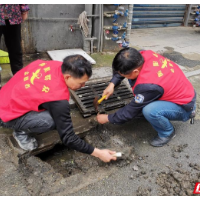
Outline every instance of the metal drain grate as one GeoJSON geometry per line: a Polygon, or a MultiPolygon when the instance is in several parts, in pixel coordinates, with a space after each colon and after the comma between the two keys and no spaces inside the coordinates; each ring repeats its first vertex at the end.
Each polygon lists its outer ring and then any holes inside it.
{"type": "MultiPolygon", "coordinates": [[[[84,118],[85,117],[91,116],[91,115],[96,113],[94,108],[93,103],[95,96],[101,97],[104,90],[108,85],[110,80],[110,78],[106,79],[102,79],[89,82],[83,87],[76,91],[74,91],[70,90],[72,97],[76,103],[82,114],[84,118]]],[[[100,106],[106,111],[109,111],[118,108],[122,107],[129,103],[133,97],[133,95],[131,91],[123,81],[122,82],[119,87],[115,90],[113,94],[109,99],[102,102],[100,106]]]]}

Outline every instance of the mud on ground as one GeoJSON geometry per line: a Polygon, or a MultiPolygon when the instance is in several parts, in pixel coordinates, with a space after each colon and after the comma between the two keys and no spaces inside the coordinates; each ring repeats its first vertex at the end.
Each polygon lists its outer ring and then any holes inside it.
{"type": "MultiPolygon", "coordinates": [[[[177,131],[177,136],[167,145],[161,148],[154,148],[149,145],[149,141],[156,133],[146,120],[133,120],[121,126],[108,125],[100,125],[95,129],[91,130],[84,139],[89,143],[99,148],[107,148],[117,151],[121,151],[125,153],[125,158],[121,159],[116,162],[104,163],[98,159],[66,148],[62,146],[58,146],[54,149],[37,157],[31,157],[21,164],[16,164],[17,156],[8,145],[7,138],[11,132],[6,129],[0,129],[1,134],[0,147],[0,186],[1,190],[0,195],[99,195],[178,195],[182,196],[189,195],[193,195],[194,186],[196,182],[200,182],[200,166],[199,155],[200,151],[199,146],[200,137],[199,133],[200,121],[200,86],[199,88],[200,75],[189,78],[197,92],[197,112],[195,124],[191,126],[188,121],[187,123],[177,122],[173,123],[177,131]]],[[[199,65],[184,66],[186,72],[199,69],[199,65]]],[[[181,56],[181,62],[185,62],[184,58],[181,56]]],[[[8,68],[5,72],[9,72],[8,68]]]]}
{"type": "Polygon", "coordinates": [[[133,145],[130,138],[125,138],[120,134],[115,131],[109,129],[109,127],[105,127],[99,124],[97,127],[88,132],[87,136],[84,138],[86,142],[100,149],[108,149],[119,152],[123,152],[125,154],[115,162],[113,161],[109,163],[105,163],[94,157],[89,155],[78,152],[74,150],[71,150],[66,147],[62,145],[57,145],[54,149],[39,155],[38,156],[44,161],[48,163],[53,166],[56,172],[61,173],[64,177],[68,177],[80,173],[84,173],[84,174],[93,172],[97,172],[101,168],[119,167],[127,166],[135,157],[133,145]]]}

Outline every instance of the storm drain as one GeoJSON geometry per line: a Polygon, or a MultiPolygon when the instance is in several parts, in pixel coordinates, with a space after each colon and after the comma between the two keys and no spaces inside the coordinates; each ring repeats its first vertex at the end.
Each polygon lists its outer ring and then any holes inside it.
{"type": "MultiPolygon", "coordinates": [[[[102,94],[105,89],[109,84],[110,78],[106,79],[97,79],[88,83],[83,87],[76,91],[70,91],[73,99],[78,107],[83,116],[83,117],[87,117],[93,115],[91,114],[96,114],[95,107],[94,109],[93,103],[95,96],[98,96],[98,98],[101,98],[102,94]]],[[[123,81],[122,82],[115,90],[112,96],[107,100],[103,101],[100,105],[101,109],[105,111],[109,111],[118,108],[122,107],[129,103],[133,97],[133,95],[131,91],[123,81]]]]}

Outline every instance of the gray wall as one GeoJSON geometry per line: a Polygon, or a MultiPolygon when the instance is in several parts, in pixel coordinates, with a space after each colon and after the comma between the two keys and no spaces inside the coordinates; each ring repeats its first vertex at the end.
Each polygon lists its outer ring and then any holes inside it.
{"type": "Polygon", "coordinates": [[[69,4],[49,5],[34,4],[30,5],[29,19],[22,24],[22,46],[25,53],[43,52],[49,50],[63,49],[72,48],[82,48],[83,43],[81,34],[80,30],[72,32],[68,29],[71,24],[77,23],[78,18],[80,13],[84,11],[85,5],[83,4],[69,4]]]}
{"type": "MultiPolygon", "coordinates": [[[[85,10],[85,4],[75,4],[49,5],[34,5],[30,5],[29,19],[22,26],[22,39],[23,37],[22,44],[25,53],[41,52],[45,51],[50,50],[62,49],[83,48],[83,39],[80,29],[72,32],[68,29],[70,24],[74,24],[77,23],[78,18],[81,13],[85,10]]],[[[103,51],[109,51],[113,50],[117,51],[121,48],[113,41],[109,41],[104,39],[103,46],[103,51]]],[[[92,17],[93,25],[92,35],[98,39],[99,33],[99,17],[92,17]]],[[[110,18],[104,17],[104,26],[112,26],[114,18],[110,18]]],[[[104,4],[104,11],[113,11],[117,8],[113,5],[104,4]]],[[[93,15],[99,15],[99,4],[93,4],[93,15]]],[[[117,21],[121,26],[126,21],[126,17],[119,17],[117,21]]],[[[98,47],[98,42],[97,39],[94,43],[94,46],[98,47]]],[[[118,36],[122,36],[120,35],[125,31],[120,31],[118,36]]],[[[110,31],[111,34],[107,36],[112,38],[112,31],[110,31]]],[[[123,5],[127,10],[128,4],[123,5]]]]}
{"type": "MultiPolygon", "coordinates": [[[[77,23],[79,15],[85,10],[85,4],[47,4],[29,4],[30,9],[28,18],[22,25],[22,44],[23,52],[26,53],[45,52],[49,50],[67,49],[78,48],[83,48],[83,37],[80,30],[77,30],[73,32],[69,31],[69,26],[77,23]]],[[[118,51],[120,48],[116,42],[103,39],[103,51],[109,51],[113,50],[118,51]]],[[[99,38],[99,17],[93,17],[92,20],[93,23],[92,36],[99,38]]],[[[112,26],[114,18],[110,18],[104,17],[104,25],[108,26],[112,26]]],[[[104,4],[104,11],[114,11],[116,7],[114,5],[110,5],[104,4]]],[[[99,15],[99,4],[93,4],[93,15],[99,15]]],[[[119,17],[117,22],[121,25],[126,21],[126,17],[119,17]]],[[[2,42],[0,48],[6,50],[4,42],[2,42]]],[[[94,46],[98,47],[98,42],[96,39],[94,42],[94,46]]],[[[112,38],[112,31],[110,31],[110,35],[107,36],[112,38]]],[[[120,36],[125,31],[121,31],[118,36],[120,36]]],[[[123,5],[127,10],[128,4],[123,5]]],[[[89,16],[88,19],[92,19],[89,16]]],[[[3,41],[3,36],[1,40],[3,41]]]]}
{"type": "MultiPolygon", "coordinates": [[[[29,18],[22,25],[22,44],[23,52],[26,53],[44,52],[49,50],[66,49],[79,48],[83,48],[83,37],[80,30],[77,30],[73,32],[69,31],[69,26],[77,23],[79,15],[85,10],[85,4],[30,4],[29,18]]],[[[106,40],[103,36],[103,51],[117,51],[120,49],[119,45],[115,42],[111,40],[106,40]]],[[[92,21],[93,26],[91,35],[99,39],[99,17],[93,17],[92,21]]],[[[110,18],[104,17],[104,26],[112,26],[114,18],[110,18]]],[[[104,4],[104,11],[113,11],[117,8],[113,5],[109,4],[104,4]]],[[[99,15],[99,4],[93,4],[93,15],[99,15]]],[[[119,17],[117,21],[121,26],[126,21],[126,17],[119,17]]],[[[2,36],[0,47],[1,49],[6,50],[4,42],[4,38],[2,36]]],[[[98,40],[94,40],[94,45],[97,49],[98,45],[98,40]]],[[[125,9],[128,9],[128,4],[124,4],[125,9]]],[[[118,36],[121,36],[124,31],[120,31],[118,36]]],[[[108,37],[112,37],[112,30],[108,36],[108,37]]],[[[192,21],[187,22],[191,23],[192,21]]]]}

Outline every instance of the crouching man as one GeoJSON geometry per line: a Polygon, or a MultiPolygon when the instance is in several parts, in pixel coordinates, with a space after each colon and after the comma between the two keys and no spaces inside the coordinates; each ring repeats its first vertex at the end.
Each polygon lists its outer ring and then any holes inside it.
{"type": "Polygon", "coordinates": [[[71,119],[69,102],[70,94],[68,88],[76,90],[84,86],[92,74],[91,64],[83,57],[79,55],[73,55],[65,58],[63,62],[55,61],[48,61],[38,60],[31,63],[22,69],[5,84],[0,91],[0,125],[4,127],[14,129],[13,135],[21,148],[27,151],[35,150],[38,146],[36,139],[30,136],[30,133],[43,133],[55,129],[57,130],[62,141],[66,146],[80,152],[90,154],[100,159],[105,162],[109,162],[117,158],[113,156],[114,152],[106,149],[102,150],[95,148],[81,139],[74,133],[71,119]]]}
{"type": "Polygon", "coordinates": [[[156,131],[159,134],[149,143],[155,147],[160,147],[168,143],[175,135],[175,130],[170,121],[176,120],[177,121],[186,121],[194,117],[196,105],[195,106],[196,98],[195,90],[192,85],[185,76],[177,64],[166,58],[150,50],[142,51],[140,52],[133,48],[126,48],[118,52],[113,61],[112,67],[115,73],[108,87],[104,90],[103,95],[107,95],[107,99],[113,92],[115,86],[119,84],[125,78],[129,79],[133,92],[134,98],[129,104],[119,110],[115,113],[107,115],[98,115],[97,118],[98,122],[102,124],[109,122],[113,124],[121,124],[134,118],[143,115],[156,131]]]}

